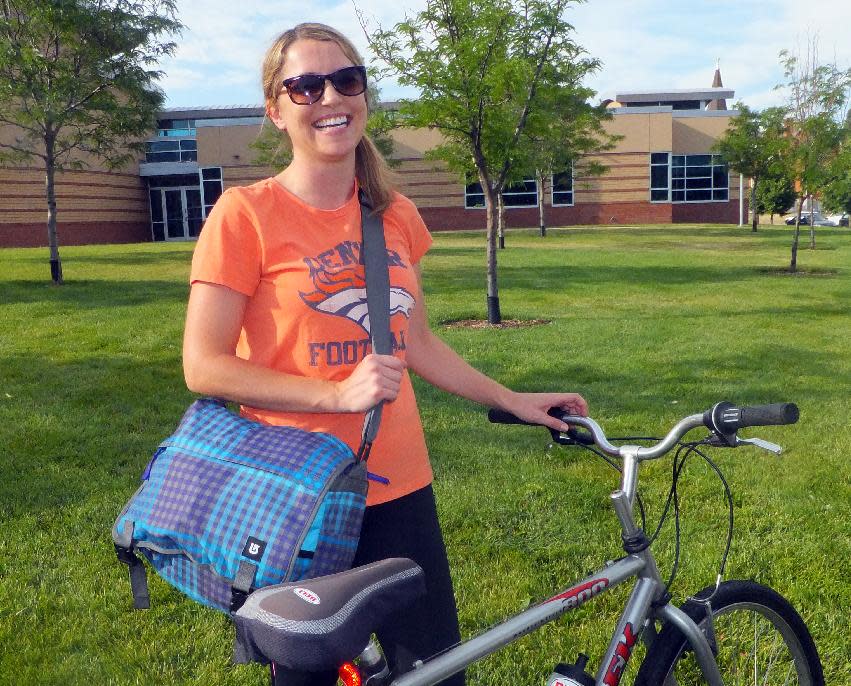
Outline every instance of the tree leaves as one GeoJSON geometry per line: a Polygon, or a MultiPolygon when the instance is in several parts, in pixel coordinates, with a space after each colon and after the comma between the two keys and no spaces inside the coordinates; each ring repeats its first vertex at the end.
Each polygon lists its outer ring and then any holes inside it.
{"type": "Polygon", "coordinates": [[[15,146],[20,158],[22,148],[29,150],[32,156],[45,157],[45,135],[52,135],[55,140],[54,167],[61,170],[74,162],[81,163],[80,152],[96,154],[112,167],[124,165],[141,148],[137,140],[155,128],[156,114],[162,105],[163,96],[156,83],[161,73],[148,67],[174,51],[175,44],[162,38],[178,33],[182,27],[176,18],[174,0],[111,0],[99,2],[88,0],[6,0],[0,7],[0,91],[9,96],[0,99],[0,121],[18,126],[20,134],[15,146]]]}

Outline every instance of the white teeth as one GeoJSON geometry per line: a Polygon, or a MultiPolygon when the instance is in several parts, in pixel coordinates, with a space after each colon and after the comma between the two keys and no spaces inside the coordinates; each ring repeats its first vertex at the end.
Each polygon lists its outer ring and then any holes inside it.
{"type": "Polygon", "coordinates": [[[336,116],[319,120],[313,124],[315,128],[326,128],[340,126],[348,124],[348,118],[345,116],[336,116]]]}

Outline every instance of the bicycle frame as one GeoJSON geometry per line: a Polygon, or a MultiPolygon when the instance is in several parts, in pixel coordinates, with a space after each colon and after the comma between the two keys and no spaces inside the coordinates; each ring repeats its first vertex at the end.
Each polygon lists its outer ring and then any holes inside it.
{"type": "MultiPolygon", "coordinates": [[[[597,686],[619,686],[634,647],[640,636],[649,646],[656,634],[653,618],[673,622],[690,643],[709,686],[724,686],[707,637],[690,617],[669,603],[655,606],[666,588],[649,547],[605,565],[602,569],[563,591],[427,661],[417,661],[413,670],[394,679],[389,686],[431,686],[605,592],[632,578],[637,580],[594,678],[597,686]]],[[[632,515],[639,461],[637,446],[621,446],[624,463],[621,488],[610,495],[626,541],[640,533],[632,515]]]]}

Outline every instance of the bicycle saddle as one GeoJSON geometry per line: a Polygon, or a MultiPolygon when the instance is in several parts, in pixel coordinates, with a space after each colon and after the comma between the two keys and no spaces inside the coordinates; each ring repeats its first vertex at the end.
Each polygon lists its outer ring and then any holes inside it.
{"type": "Polygon", "coordinates": [[[400,610],[425,591],[424,573],[418,565],[409,559],[391,558],[336,574],[261,588],[251,593],[243,605],[233,616],[236,626],[236,661],[270,661],[292,670],[309,672],[336,669],[345,661],[353,659],[367,644],[371,634],[388,612],[400,610]]]}

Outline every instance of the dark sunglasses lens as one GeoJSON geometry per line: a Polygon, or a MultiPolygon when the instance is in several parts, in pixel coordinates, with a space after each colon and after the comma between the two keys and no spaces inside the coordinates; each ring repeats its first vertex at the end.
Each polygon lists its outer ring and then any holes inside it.
{"type": "Polygon", "coordinates": [[[322,96],[324,89],[325,81],[323,77],[315,75],[303,75],[294,80],[288,85],[287,89],[294,102],[302,104],[311,104],[319,100],[322,96]]]}
{"type": "Polygon", "coordinates": [[[347,67],[339,70],[329,77],[335,89],[340,93],[347,96],[353,96],[358,95],[364,92],[366,88],[365,73],[363,69],[359,67],[347,67]]]}

